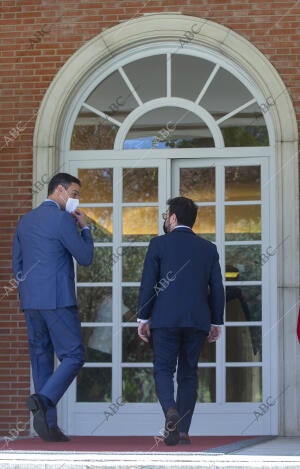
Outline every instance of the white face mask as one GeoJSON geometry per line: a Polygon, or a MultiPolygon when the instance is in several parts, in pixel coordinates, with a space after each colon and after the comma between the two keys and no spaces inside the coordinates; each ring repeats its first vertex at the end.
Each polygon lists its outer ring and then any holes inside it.
{"type": "Polygon", "coordinates": [[[65,210],[70,213],[76,211],[79,205],[79,200],[77,199],[71,198],[69,197],[66,204],[65,210]]]}

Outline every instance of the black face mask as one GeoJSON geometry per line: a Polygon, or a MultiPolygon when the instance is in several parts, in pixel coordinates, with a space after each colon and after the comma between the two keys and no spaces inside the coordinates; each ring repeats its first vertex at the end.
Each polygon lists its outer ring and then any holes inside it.
{"type": "Polygon", "coordinates": [[[166,221],[165,219],[163,226],[163,230],[166,235],[168,232],[166,226],[166,221]]]}

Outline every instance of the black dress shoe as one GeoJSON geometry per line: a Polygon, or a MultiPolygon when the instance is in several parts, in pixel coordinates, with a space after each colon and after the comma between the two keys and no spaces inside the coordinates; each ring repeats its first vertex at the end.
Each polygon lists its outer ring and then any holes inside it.
{"type": "Polygon", "coordinates": [[[179,414],[175,408],[169,408],[166,414],[165,427],[165,432],[164,441],[166,445],[171,446],[177,445],[179,441],[179,432],[177,427],[178,421],[179,423],[180,418],[179,414]]]}
{"type": "Polygon", "coordinates": [[[33,414],[33,426],[37,434],[45,441],[50,441],[49,429],[46,416],[46,412],[47,410],[42,400],[37,394],[33,394],[27,399],[26,404],[28,408],[33,414]]]}
{"type": "Polygon", "coordinates": [[[70,441],[70,438],[69,438],[62,432],[58,426],[57,427],[51,428],[49,428],[50,440],[48,441],[55,442],[65,442],[70,441]]]}

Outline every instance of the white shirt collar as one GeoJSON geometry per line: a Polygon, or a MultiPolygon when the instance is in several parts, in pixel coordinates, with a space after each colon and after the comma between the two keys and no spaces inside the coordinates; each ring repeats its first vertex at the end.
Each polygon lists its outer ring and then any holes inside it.
{"type": "Polygon", "coordinates": [[[188,229],[192,230],[192,228],[188,226],[184,225],[177,225],[174,229],[174,230],[178,228],[188,228],[188,229]]]}

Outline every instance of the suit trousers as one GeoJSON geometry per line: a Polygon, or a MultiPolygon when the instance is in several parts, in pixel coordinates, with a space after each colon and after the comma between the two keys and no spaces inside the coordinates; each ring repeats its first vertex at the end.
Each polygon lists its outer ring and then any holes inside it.
{"type": "Polygon", "coordinates": [[[49,427],[53,427],[57,425],[57,420],[56,405],[80,370],[84,363],[84,349],[80,323],[77,306],[73,306],[52,310],[24,310],[26,319],[32,375],[34,384],[35,392],[49,399],[53,405],[48,407],[47,412],[47,419],[49,427]],[[54,351],[61,363],[54,372],[54,351]]]}
{"type": "Polygon", "coordinates": [[[199,356],[207,337],[207,333],[198,329],[189,327],[176,327],[174,328],[155,328],[151,329],[153,344],[153,356],[154,374],[156,393],[165,414],[170,407],[176,408],[180,416],[180,419],[178,427],[180,432],[188,432],[189,430],[196,402],[197,396],[198,379],[197,372],[199,356]],[[174,398],[174,374],[176,370],[177,365],[177,382],[178,386],[176,400],[174,398]]]}

